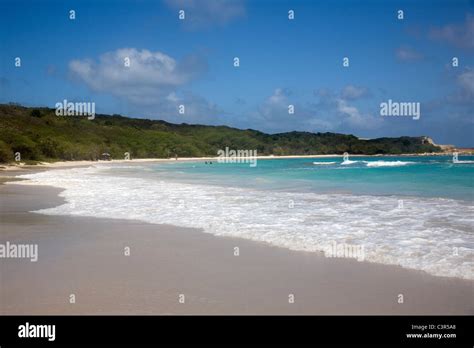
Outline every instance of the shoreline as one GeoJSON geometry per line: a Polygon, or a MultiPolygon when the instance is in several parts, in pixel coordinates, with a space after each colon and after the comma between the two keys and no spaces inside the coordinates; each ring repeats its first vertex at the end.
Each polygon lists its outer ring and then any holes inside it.
{"type": "Polygon", "coordinates": [[[0,314],[309,314],[462,314],[474,314],[472,299],[474,281],[457,278],[432,276],[424,272],[388,265],[338,258],[327,258],[318,253],[291,250],[240,238],[215,236],[196,229],[145,223],[141,221],[87,217],[41,215],[29,211],[61,205],[64,201],[58,194],[63,190],[48,186],[0,185],[0,196],[4,204],[0,205],[1,243],[8,241],[36,242],[39,246],[39,259],[36,264],[25,260],[0,259],[2,278],[1,300],[0,314]],[[68,294],[74,291],[78,299],[75,305],[68,304],[68,294]],[[186,294],[187,303],[181,305],[176,298],[181,292],[186,294]],[[131,249],[131,256],[123,256],[123,248],[128,245],[131,249]],[[397,295],[404,294],[404,304],[397,304],[397,295]],[[288,304],[288,294],[295,294],[295,303],[288,304]],[[240,248],[239,257],[233,255],[235,245],[240,248]]]}
{"type": "MultiPolygon", "coordinates": [[[[99,160],[95,161],[89,160],[67,161],[45,162],[40,162],[36,164],[26,164],[22,162],[18,164],[14,163],[0,163],[0,172],[20,169],[18,170],[29,168],[57,168],[80,167],[103,163],[108,164],[137,163],[164,162],[194,161],[209,160],[213,160],[217,161],[219,157],[215,156],[216,157],[178,157],[177,159],[171,158],[142,158],[126,160],[125,159],[99,160]]],[[[402,157],[419,157],[442,156],[452,156],[452,153],[424,153],[420,154],[379,154],[375,155],[353,154],[355,155],[350,154],[350,157],[370,157],[379,158],[402,157]]],[[[343,155],[337,154],[331,154],[327,155],[299,155],[277,156],[270,155],[268,156],[256,156],[256,160],[279,159],[318,158],[343,158],[343,155]]],[[[466,153],[460,152],[460,155],[468,156],[473,154],[470,152],[466,153]]]]}

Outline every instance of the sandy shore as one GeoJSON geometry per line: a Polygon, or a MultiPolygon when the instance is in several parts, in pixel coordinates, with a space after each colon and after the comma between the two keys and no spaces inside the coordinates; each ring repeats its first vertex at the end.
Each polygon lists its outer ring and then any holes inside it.
{"type": "Polygon", "coordinates": [[[213,236],[199,230],[149,224],[128,220],[42,215],[28,211],[59,205],[63,199],[58,197],[59,189],[43,186],[0,185],[0,243],[38,243],[39,255],[37,263],[24,259],[0,259],[0,314],[474,314],[474,282],[460,279],[436,277],[421,272],[403,269],[399,267],[365,263],[346,259],[329,259],[315,253],[297,252],[240,239],[213,236]],[[76,304],[69,304],[69,294],[76,294],[76,304]],[[397,303],[399,293],[404,295],[404,304],[397,303]],[[179,303],[179,294],[185,294],[185,304],[179,303]],[[130,247],[130,256],[124,256],[124,247],[130,247]],[[234,247],[240,247],[240,256],[234,256],[234,247]],[[294,303],[289,303],[289,294],[294,294],[294,303]]]}

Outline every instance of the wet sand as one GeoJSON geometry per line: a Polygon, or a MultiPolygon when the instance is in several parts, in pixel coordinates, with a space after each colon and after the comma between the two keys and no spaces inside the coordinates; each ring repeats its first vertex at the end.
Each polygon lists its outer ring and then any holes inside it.
{"type": "Polygon", "coordinates": [[[38,243],[39,254],[37,263],[26,259],[0,259],[0,314],[474,314],[474,282],[453,278],[435,277],[419,271],[407,270],[400,267],[366,263],[348,259],[330,259],[316,253],[293,251],[247,240],[214,236],[195,229],[189,229],[166,225],[156,225],[128,220],[42,215],[28,211],[60,205],[63,201],[58,195],[60,189],[44,186],[0,185],[0,243],[38,243]],[[69,303],[70,294],[75,294],[76,304],[69,303]],[[130,247],[130,256],[124,256],[124,247],[130,247]],[[240,247],[240,256],[234,256],[234,247],[240,247]],[[403,294],[404,303],[398,304],[398,294],[403,294]],[[179,294],[184,294],[185,303],[179,303],[179,294]],[[289,294],[294,294],[294,303],[289,303],[289,294]]]}

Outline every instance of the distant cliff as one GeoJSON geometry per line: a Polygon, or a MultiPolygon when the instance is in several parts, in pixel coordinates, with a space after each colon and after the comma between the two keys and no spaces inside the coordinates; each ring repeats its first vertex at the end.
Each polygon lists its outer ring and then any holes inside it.
{"type": "Polygon", "coordinates": [[[434,152],[440,152],[441,148],[428,137],[402,137],[396,138],[360,139],[355,136],[333,133],[290,132],[275,134],[268,134],[250,129],[244,130],[222,126],[206,126],[202,125],[174,124],[163,121],[123,117],[118,115],[98,115],[92,120],[82,117],[55,116],[54,109],[42,108],[28,108],[17,105],[0,105],[0,162],[9,162],[14,160],[14,153],[20,152],[22,160],[97,160],[104,151],[108,153],[114,158],[123,158],[125,152],[129,152],[132,158],[165,158],[177,156],[182,157],[216,156],[218,150],[223,148],[257,150],[259,155],[296,155],[341,154],[345,152],[352,154],[398,154],[434,152]]]}

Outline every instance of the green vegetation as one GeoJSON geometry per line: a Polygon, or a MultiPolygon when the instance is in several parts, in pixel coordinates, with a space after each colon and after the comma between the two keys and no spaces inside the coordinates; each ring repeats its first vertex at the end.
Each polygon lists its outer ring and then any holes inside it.
{"type": "Polygon", "coordinates": [[[109,152],[113,158],[122,159],[125,152],[129,152],[132,158],[165,158],[177,156],[182,157],[216,156],[218,150],[227,147],[234,149],[256,149],[259,155],[295,155],[340,154],[347,152],[351,154],[390,154],[440,152],[440,148],[429,143],[422,137],[383,138],[368,140],[362,140],[352,135],[328,133],[290,132],[270,135],[251,129],[243,130],[222,126],[211,126],[180,124],[172,124],[167,122],[123,117],[119,115],[97,115],[93,121],[83,117],[57,117],[53,109],[43,108],[29,108],[10,104],[0,106],[0,162],[10,162],[14,160],[14,153],[20,152],[22,160],[43,161],[66,160],[98,160],[103,152],[109,152]]]}

